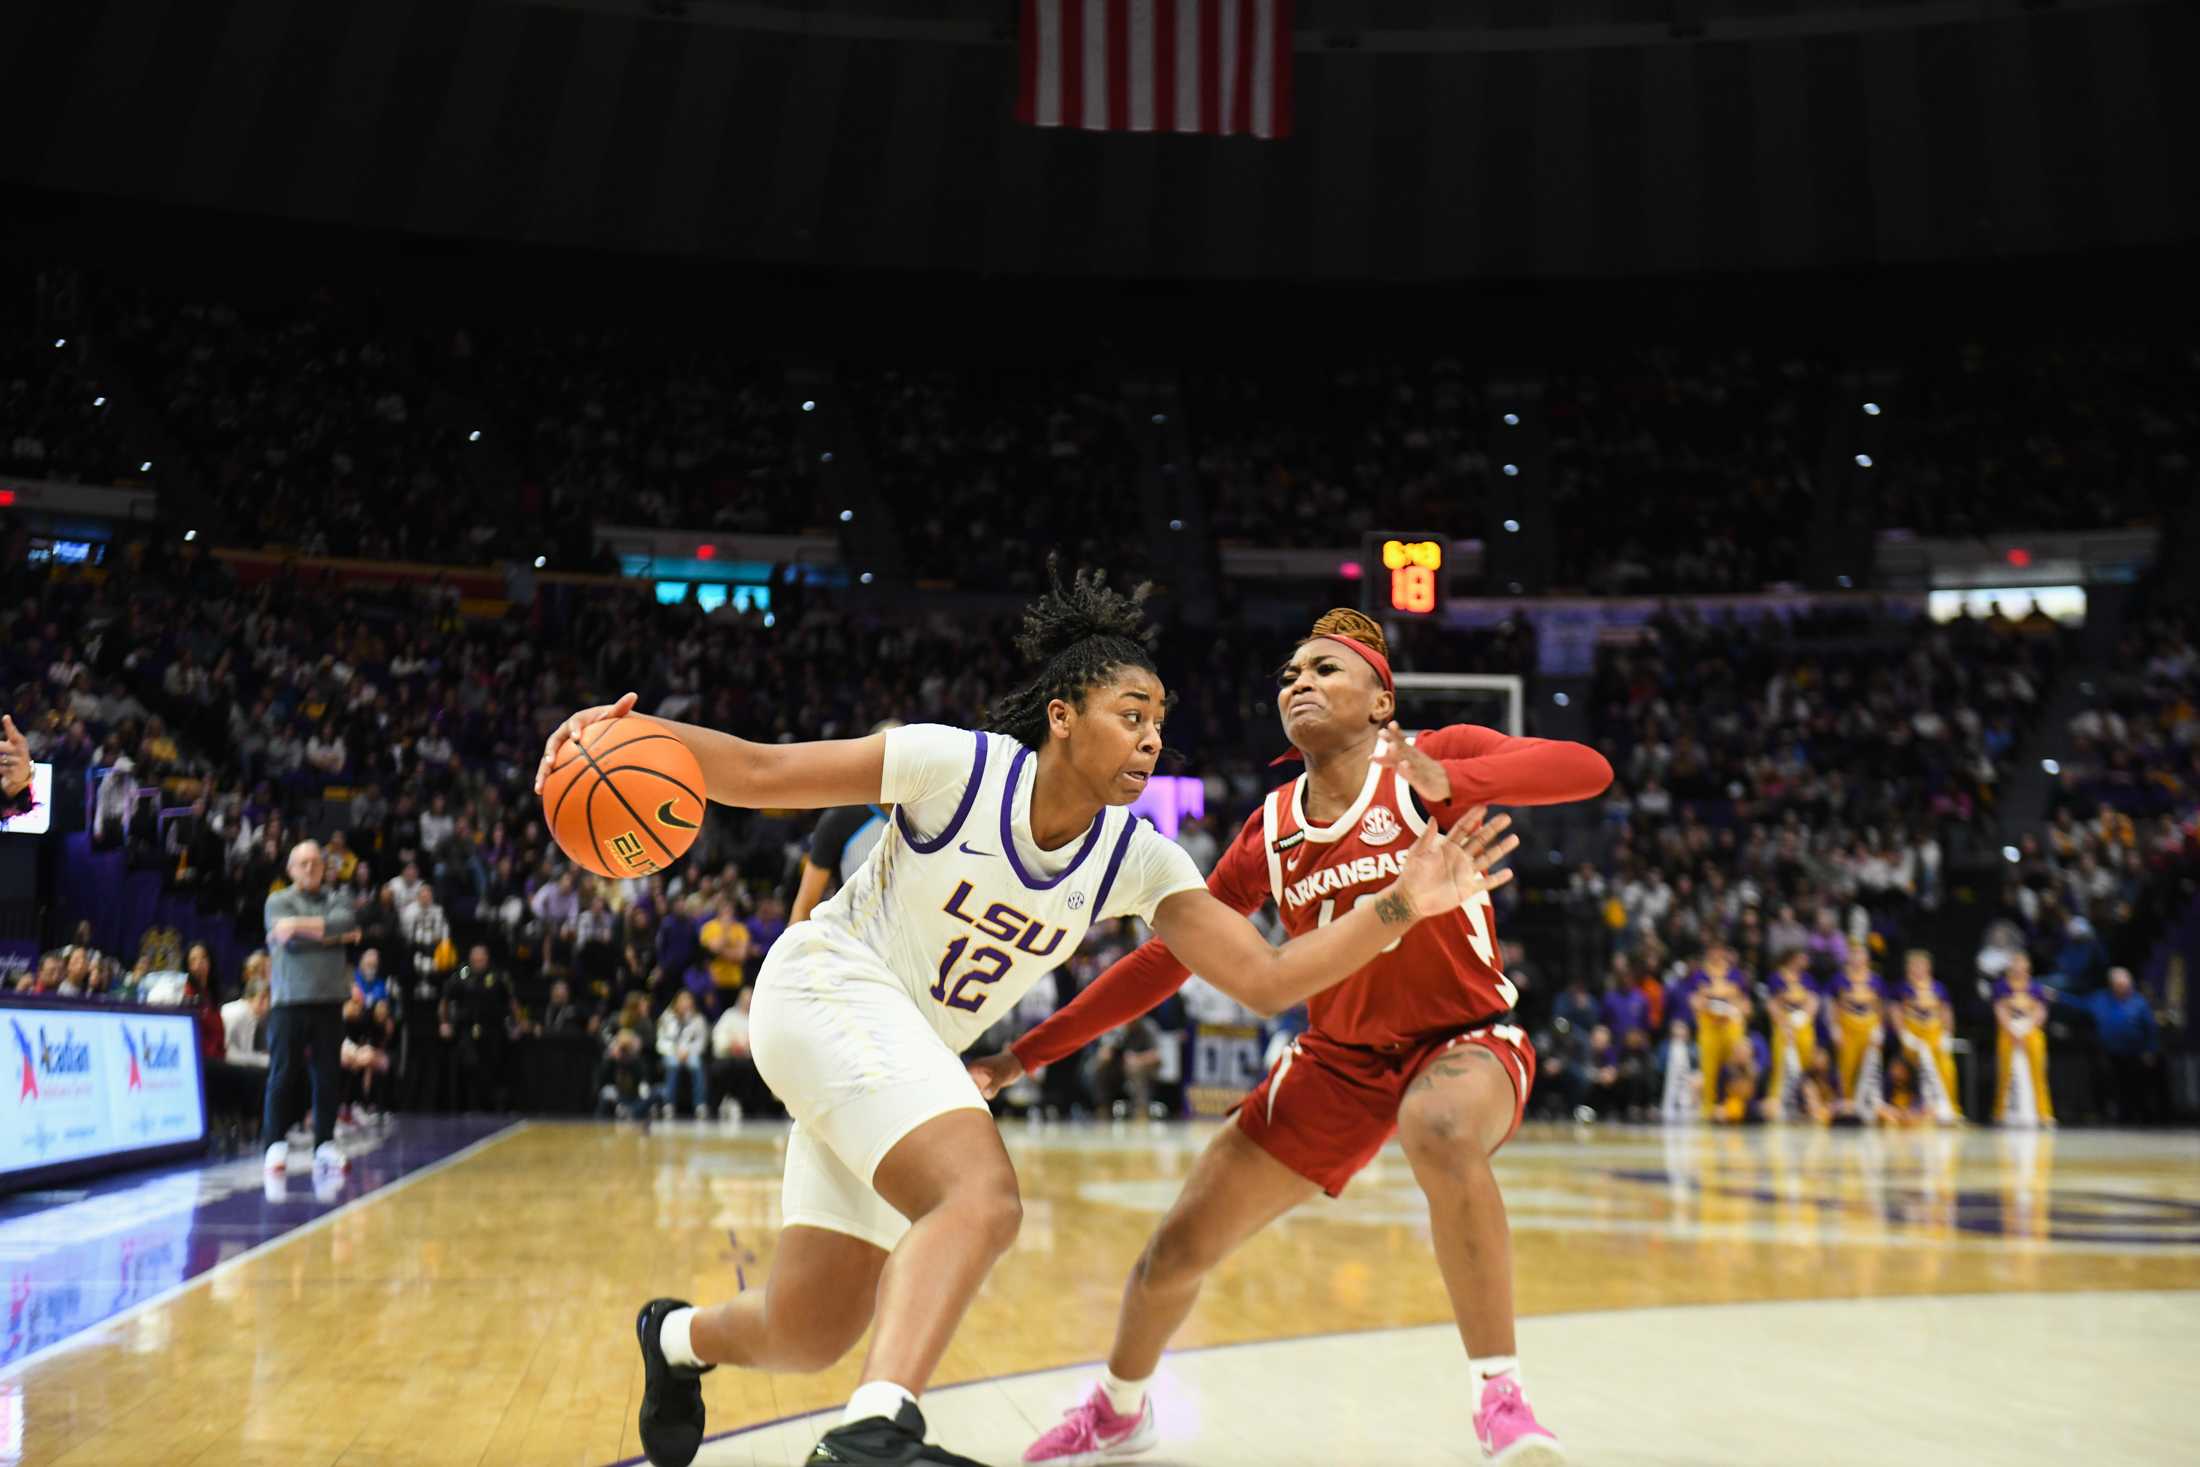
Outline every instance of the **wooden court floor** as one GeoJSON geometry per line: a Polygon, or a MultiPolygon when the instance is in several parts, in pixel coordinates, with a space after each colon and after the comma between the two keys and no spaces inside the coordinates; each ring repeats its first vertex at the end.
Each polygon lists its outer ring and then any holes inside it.
{"type": "MultiPolygon", "coordinates": [[[[1524,1367],[1541,1413],[1583,1463],[2200,1461],[2190,1342],[2200,1338],[2200,1138],[2187,1134],[1528,1128],[1499,1159],[1514,1230],[1524,1367]]],[[[640,1375],[630,1325],[639,1301],[663,1293],[716,1301],[765,1278],[776,1241],[781,1128],[535,1123],[518,1124],[441,1165],[368,1196],[0,1375],[0,1464],[115,1464],[609,1464],[633,1458],[640,1375]]],[[[1475,1461],[1460,1349],[1429,1251],[1421,1200],[1395,1147],[1338,1202],[1315,1202],[1258,1239],[1212,1281],[1158,1388],[1170,1467],[1475,1461]]],[[[1081,1390],[1109,1338],[1121,1277],[1209,1132],[1205,1127],[1033,1128],[1011,1122],[1007,1133],[1027,1194],[1024,1233],[974,1308],[925,1403],[940,1440],[987,1461],[1006,1463],[1081,1390]]],[[[802,1416],[839,1405],[853,1384],[855,1358],[810,1379],[716,1372],[706,1380],[711,1463],[797,1463],[820,1427],[802,1416]]]]}

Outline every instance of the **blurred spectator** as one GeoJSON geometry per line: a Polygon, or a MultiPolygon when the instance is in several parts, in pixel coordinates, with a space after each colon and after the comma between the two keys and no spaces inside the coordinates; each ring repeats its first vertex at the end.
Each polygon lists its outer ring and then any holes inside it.
{"type": "Polygon", "coordinates": [[[348,901],[324,887],[325,868],[320,847],[309,840],[292,848],[286,865],[290,886],[265,898],[264,911],[272,969],[272,1009],[267,1021],[271,1062],[262,1134],[268,1172],[279,1175],[285,1167],[293,1085],[310,1053],[313,1109],[314,1168],[320,1171],[344,1170],[349,1163],[334,1145],[341,1081],[342,1005],[351,985],[344,947],[359,936],[348,901]]]}
{"type": "Polygon", "coordinates": [[[596,1022],[577,1004],[572,1001],[570,986],[566,980],[560,979],[552,983],[548,1001],[534,1031],[540,1036],[586,1035],[593,1032],[596,1022]]]}
{"type": "Polygon", "coordinates": [[[384,1079],[390,1068],[389,1035],[374,1009],[355,991],[343,1006],[344,1034],[341,1050],[341,1064],[350,1079],[356,1099],[346,1099],[345,1118],[372,1121],[378,1115],[378,1101],[387,1087],[384,1079]]]}
{"type": "Polygon", "coordinates": [[[744,986],[718,1018],[711,1031],[710,1092],[721,1096],[721,1114],[729,1119],[778,1111],[778,1103],[758,1075],[751,1051],[749,1011],[754,994],[754,985],[744,986]]]}
{"type": "Polygon", "coordinates": [[[443,985],[442,1002],[449,1069],[449,1104],[459,1112],[507,1109],[509,1077],[507,1059],[511,1037],[522,1019],[509,978],[492,964],[490,949],[477,943],[470,949],[468,961],[443,985]]]}
{"type": "Polygon", "coordinates": [[[2123,1125],[2151,1124],[2157,1117],[2160,1079],[2157,1028],[2151,1004],[2135,987],[2130,970],[2120,967],[2110,969],[2106,989],[2077,995],[2049,985],[2040,985],[2052,1002],[2083,1011],[2093,1020],[2096,1037],[2096,1074],[2112,1120],[2123,1125]]]}
{"type": "Polygon", "coordinates": [[[613,1034],[595,1077],[597,1098],[596,1113],[599,1118],[641,1119],[647,1116],[651,1093],[650,1074],[641,1037],[632,1030],[621,1028],[613,1034]]]}
{"type": "Polygon", "coordinates": [[[1152,1102],[1154,1085],[1161,1063],[1159,1029],[1147,1018],[1138,1018],[1100,1037],[1093,1062],[1092,1091],[1096,1108],[1103,1115],[1146,1117],[1152,1102]]]}
{"type": "Polygon", "coordinates": [[[682,988],[658,1021],[656,1045],[666,1078],[665,1106],[668,1114],[680,1117],[708,1115],[710,1100],[708,1069],[712,1032],[691,991],[682,988]]]}

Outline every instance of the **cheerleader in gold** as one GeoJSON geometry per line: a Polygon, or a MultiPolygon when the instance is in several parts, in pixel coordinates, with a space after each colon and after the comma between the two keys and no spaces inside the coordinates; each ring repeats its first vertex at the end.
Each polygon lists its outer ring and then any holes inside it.
{"type": "Polygon", "coordinates": [[[1781,955],[1766,991],[1771,1043],[1771,1077],[1766,1096],[1766,1108],[1771,1117],[1787,1120],[1798,1107],[1790,1098],[1790,1092],[1799,1090],[1818,1053],[1817,1025],[1822,999],[1809,976],[1807,951],[1792,948],[1781,955]]]}
{"type": "Polygon", "coordinates": [[[2029,954],[2020,951],[2012,955],[1994,1005],[1997,1029],[1994,1119],[2002,1125],[2052,1127],[2056,1124],[2048,1082],[2045,1026],[2047,1003],[2033,984],[2029,954]]]}
{"type": "Polygon", "coordinates": [[[1897,1035],[1918,1071],[1918,1085],[1924,1108],[1942,1124],[1960,1123],[1962,1116],[1956,1100],[1956,1077],[1952,1051],[1952,1010],[1946,991],[1933,976],[1931,955],[1923,949],[1913,949],[1905,955],[1905,980],[1891,1011],[1897,1035]]]}
{"type": "Polygon", "coordinates": [[[1860,944],[1850,947],[1842,973],[1832,983],[1830,993],[1836,1072],[1843,1101],[1860,1116],[1870,1119],[1877,1114],[1880,1063],[1886,1012],[1884,984],[1870,966],[1870,952],[1860,944]]]}
{"type": "Polygon", "coordinates": [[[1747,1024],[1751,1005],[1747,976],[1733,966],[1733,948],[1715,938],[1705,950],[1702,966],[1690,976],[1688,994],[1690,1008],[1696,1023],[1699,1065],[1704,1091],[1704,1110],[1707,1117],[1717,1115],[1725,1098],[1723,1072],[1738,1050],[1747,1053],[1747,1024]]]}

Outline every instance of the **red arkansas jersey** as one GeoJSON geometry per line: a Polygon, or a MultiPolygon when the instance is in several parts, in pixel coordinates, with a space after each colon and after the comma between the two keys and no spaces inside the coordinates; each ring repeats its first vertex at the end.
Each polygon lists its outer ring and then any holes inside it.
{"type": "MultiPolygon", "coordinates": [[[[1404,779],[1371,761],[1363,787],[1351,807],[1326,826],[1306,819],[1304,775],[1267,795],[1207,878],[1210,895],[1242,914],[1276,900],[1287,932],[1296,938],[1379,893],[1396,878],[1405,853],[1432,815],[1404,779]]],[[[1311,1028],[1328,1039],[1360,1046],[1391,1046],[1483,1025],[1512,1007],[1517,992],[1504,975],[1487,893],[1460,910],[1415,924],[1372,961],[1309,1000],[1311,1028]]],[[[1415,736],[1416,747],[1441,763],[1451,784],[1451,798],[1432,814],[1442,830],[1474,805],[1544,805],[1591,798],[1610,784],[1611,767],[1597,751],[1576,743],[1509,736],[1481,726],[1455,725],[1415,736]]],[[[1060,1060],[1108,1030],[1151,1009],[1181,985],[1189,971],[1157,938],[1119,960],[1065,1007],[1010,1046],[1027,1071],[1060,1060]]]]}
{"type": "MultiPolygon", "coordinates": [[[[1270,793],[1218,864],[1209,889],[1234,907],[1251,912],[1265,897],[1275,901],[1288,937],[1297,937],[1376,897],[1398,877],[1404,855],[1431,819],[1403,777],[1371,762],[1359,797],[1334,821],[1322,826],[1307,817],[1308,780],[1305,775],[1270,793]]],[[[1490,896],[1485,891],[1456,912],[1416,923],[1367,965],[1309,1001],[1310,1028],[1331,1039],[1360,1046],[1388,1045],[1474,1026],[1511,1010],[1518,992],[1504,976],[1490,896]]],[[[1448,829],[1455,815],[1438,813],[1439,829],[1448,829]]]]}

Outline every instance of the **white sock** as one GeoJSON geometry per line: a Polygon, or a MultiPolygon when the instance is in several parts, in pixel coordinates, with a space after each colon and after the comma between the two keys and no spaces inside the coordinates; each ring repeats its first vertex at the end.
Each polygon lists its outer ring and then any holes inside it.
{"type": "Polygon", "coordinates": [[[1491,1381],[1503,1377],[1510,1377],[1516,1386],[1521,1384],[1517,1355],[1480,1357],[1471,1361],[1470,1366],[1478,1392],[1491,1381]]]}
{"type": "Polygon", "coordinates": [[[861,1384],[851,1397],[844,1411],[841,1424],[845,1425],[875,1417],[895,1419],[903,1402],[915,1403],[916,1395],[899,1385],[884,1380],[861,1384]]]}
{"type": "Polygon", "coordinates": [[[1142,1409],[1150,1377],[1136,1380],[1125,1380],[1116,1376],[1111,1369],[1104,1366],[1100,1382],[1101,1389],[1108,1398],[1111,1410],[1120,1415],[1135,1415],[1142,1409]]]}
{"type": "Polygon", "coordinates": [[[660,1331],[660,1348],[666,1359],[671,1365],[698,1368],[706,1365],[694,1354],[690,1334],[691,1324],[696,1311],[692,1308],[681,1308],[670,1312],[664,1318],[660,1331]]]}

